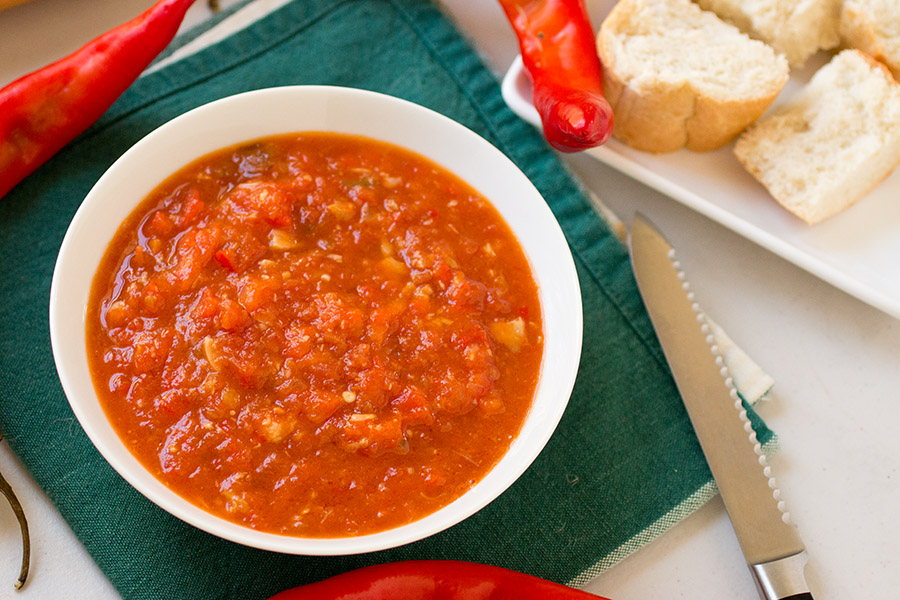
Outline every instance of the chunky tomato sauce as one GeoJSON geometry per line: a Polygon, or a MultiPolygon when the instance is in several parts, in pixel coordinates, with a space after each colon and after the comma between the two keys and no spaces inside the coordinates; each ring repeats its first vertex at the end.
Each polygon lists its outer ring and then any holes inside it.
{"type": "Polygon", "coordinates": [[[259,530],[301,536],[333,537],[372,533],[414,521],[453,501],[481,479],[508,449],[528,413],[540,372],[543,337],[538,291],[524,252],[495,209],[461,180],[422,157],[393,146],[358,137],[313,133],[269,138],[214,153],[184,168],[157,188],[119,229],[95,278],[87,321],[89,360],[100,400],[123,441],[147,468],[173,490],[209,512],[259,530]]]}

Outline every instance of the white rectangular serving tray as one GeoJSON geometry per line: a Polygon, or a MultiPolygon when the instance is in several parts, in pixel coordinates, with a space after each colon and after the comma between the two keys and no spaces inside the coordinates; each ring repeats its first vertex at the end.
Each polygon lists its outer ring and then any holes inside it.
{"type": "MultiPolygon", "coordinates": [[[[732,153],[732,144],[713,152],[699,153],[682,150],[667,154],[654,154],[637,151],[611,138],[604,146],[586,151],[589,155],[676,200],[793,263],[825,281],[896,318],[900,318],[900,172],[895,172],[865,197],[845,211],[817,225],[808,225],[781,207],[755,179],[741,166],[732,153]]],[[[505,75],[502,86],[504,100],[516,114],[536,127],[540,127],[540,119],[531,101],[531,85],[518,56],[505,75]]],[[[774,108],[796,93],[808,80],[810,75],[830,57],[823,55],[814,58],[802,72],[794,73],[774,104],[774,108]]]]}

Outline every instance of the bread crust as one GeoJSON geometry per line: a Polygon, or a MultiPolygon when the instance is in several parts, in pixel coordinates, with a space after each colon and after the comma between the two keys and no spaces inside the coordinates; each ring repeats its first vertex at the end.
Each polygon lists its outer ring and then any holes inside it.
{"type": "Polygon", "coordinates": [[[0,11],[24,3],[29,0],[0,0],[0,11]]]}
{"type": "Polygon", "coordinates": [[[868,14],[849,4],[843,4],[841,11],[839,29],[843,46],[860,50],[888,66],[894,78],[900,79],[900,57],[890,56],[887,50],[882,36],[868,14]]]}
{"type": "Polygon", "coordinates": [[[639,150],[655,153],[673,152],[683,147],[693,151],[704,152],[717,149],[729,143],[751,123],[760,117],[774,100],[788,79],[787,68],[776,85],[766,89],[760,89],[758,94],[737,100],[715,98],[704,94],[689,82],[677,85],[658,79],[652,82],[642,81],[640,88],[632,85],[617,67],[616,58],[612,43],[621,26],[635,6],[633,1],[621,0],[604,21],[598,35],[598,49],[604,68],[604,92],[613,109],[615,117],[613,136],[630,146],[639,150]]]}
{"type": "Polygon", "coordinates": [[[614,69],[606,66],[610,61],[601,55],[604,65],[604,93],[613,109],[614,119],[613,136],[630,146],[639,150],[657,153],[672,152],[687,145],[688,133],[685,124],[693,111],[694,95],[688,87],[673,88],[665,86],[656,86],[641,93],[630,87],[620,78],[614,69]]]}

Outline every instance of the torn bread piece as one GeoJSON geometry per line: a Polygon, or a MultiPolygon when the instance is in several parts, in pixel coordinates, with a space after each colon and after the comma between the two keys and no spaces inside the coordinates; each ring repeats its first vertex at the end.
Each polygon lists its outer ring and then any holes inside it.
{"type": "Polygon", "coordinates": [[[728,143],[766,110],[788,79],[788,63],[767,45],[751,38],[688,0],[620,0],[604,21],[598,35],[598,48],[604,67],[604,92],[615,112],[614,136],[634,148],[658,153],[675,151],[683,147],[696,151],[714,150],[728,143]]]}
{"type": "Polygon", "coordinates": [[[900,0],[844,0],[841,12],[839,29],[844,46],[861,50],[887,65],[896,79],[900,80],[900,0]]]}
{"type": "Polygon", "coordinates": [[[853,49],[842,51],[818,71],[799,95],[767,117],[750,127],[735,143],[734,153],[743,166],[760,181],[780,204],[810,225],[821,222],[853,204],[889,175],[900,162],[900,87],[885,66],[863,53],[853,49]]]}
{"type": "Polygon", "coordinates": [[[733,24],[752,37],[768,43],[785,56],[793,67],[801,67],[816,52],[837,47],[840,41],[838,28],[841,0],[696,0],[701,7],[714,12],[723,19],[733,24]]]}

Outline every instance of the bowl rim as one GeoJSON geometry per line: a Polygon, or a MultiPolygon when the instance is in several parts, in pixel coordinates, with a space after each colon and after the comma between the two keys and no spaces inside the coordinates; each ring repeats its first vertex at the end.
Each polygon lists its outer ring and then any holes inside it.
{"type": "MultiPolygon", "coordinates": [[[[565,410],[575,382],[581,354],[583,318],[578,274],[562,229],[537,189],[508,157],[475,132],[436,111],[396,97],[372,91],[337,86],[303,85],[266,88],[228,96],[187,111],[153,130],[125,152],[100,177],[75,213],[60,248],[51,283],[49,314],[51,346],[59,378],[71,408],[91,442],[119,475],[151,502],[185,522],[211,534],[254,548],[291,554],[312,555],[342,555],[376,551],[404,545],[435,534],[470,517],[503,493],[527,470],[550,439],[565,410]],[[95,232],[90,220],[98,216],[109,221],[111,191],[136,176],[131,164],[156,158],[175,167],[150,166],[151,171],[165,173],[156,184],[188,162],[229,144],[195,152],[193,159],[181,161],[166,151],[174,141],[198,137],[195,127],[211,127],[210,136],[229,135],[215,129],[217,119],[246,107],[287,102],[305,102],[325,111],[326,118],[358,118],[350,113],[333,116],[333,105],[348,106],[375,113],[407,116],[413,124],[424,124],[425,137],[415,133],[427,146],[440,134],[463,144],[467,152],[492,163],[492,170],[510,178],[516,189],[523,190],[521,201],[536,222],[528,230],[542,238],[533,244],[553,254],[543,262],[554,261],[550,267],[541,265],[542,273],[552,269],[554,287],[550,289],[540,281],[533,253],[527,252],[525,240],[498,203],[454,167],[413,146],[367,133],[341,132],[378,139],[412,150],[429,158],[463,179],[488,199],[510,226],[525,251],[538,286],[544,322],[544,348],[540,378],[529,414],[509,450],[476,485],[445,507],[408,524],[366,535],[332,538],[291,536],[264,532],[223,519],[190,503],[155,478],[130,452],[106,418],[87,372],[85,332],[87,300],[83,293],[72,294],[85,286],[74,273],[75,268],[88,272],[87,295],[100,261],[84,260],[84,255],[96,256],[96,246],[107,247],[122,218],[107,237],[95,232]],[[549,306],[561,307],[564,326],[549,322],[547,311],[549,306]],[[90,393],[85,390],[84,376],[91,382],[90,393]]],[[[150,190],[132,192],[117,213],[130,214],[150,190]]],[[[234,144],[279,133],[239,136],[234,144]]],[[[226,131],[242,130],[253,125],[225,125],[226,131]]],[[[314,131],[287,127],[282,133],[314,131]]]]}

